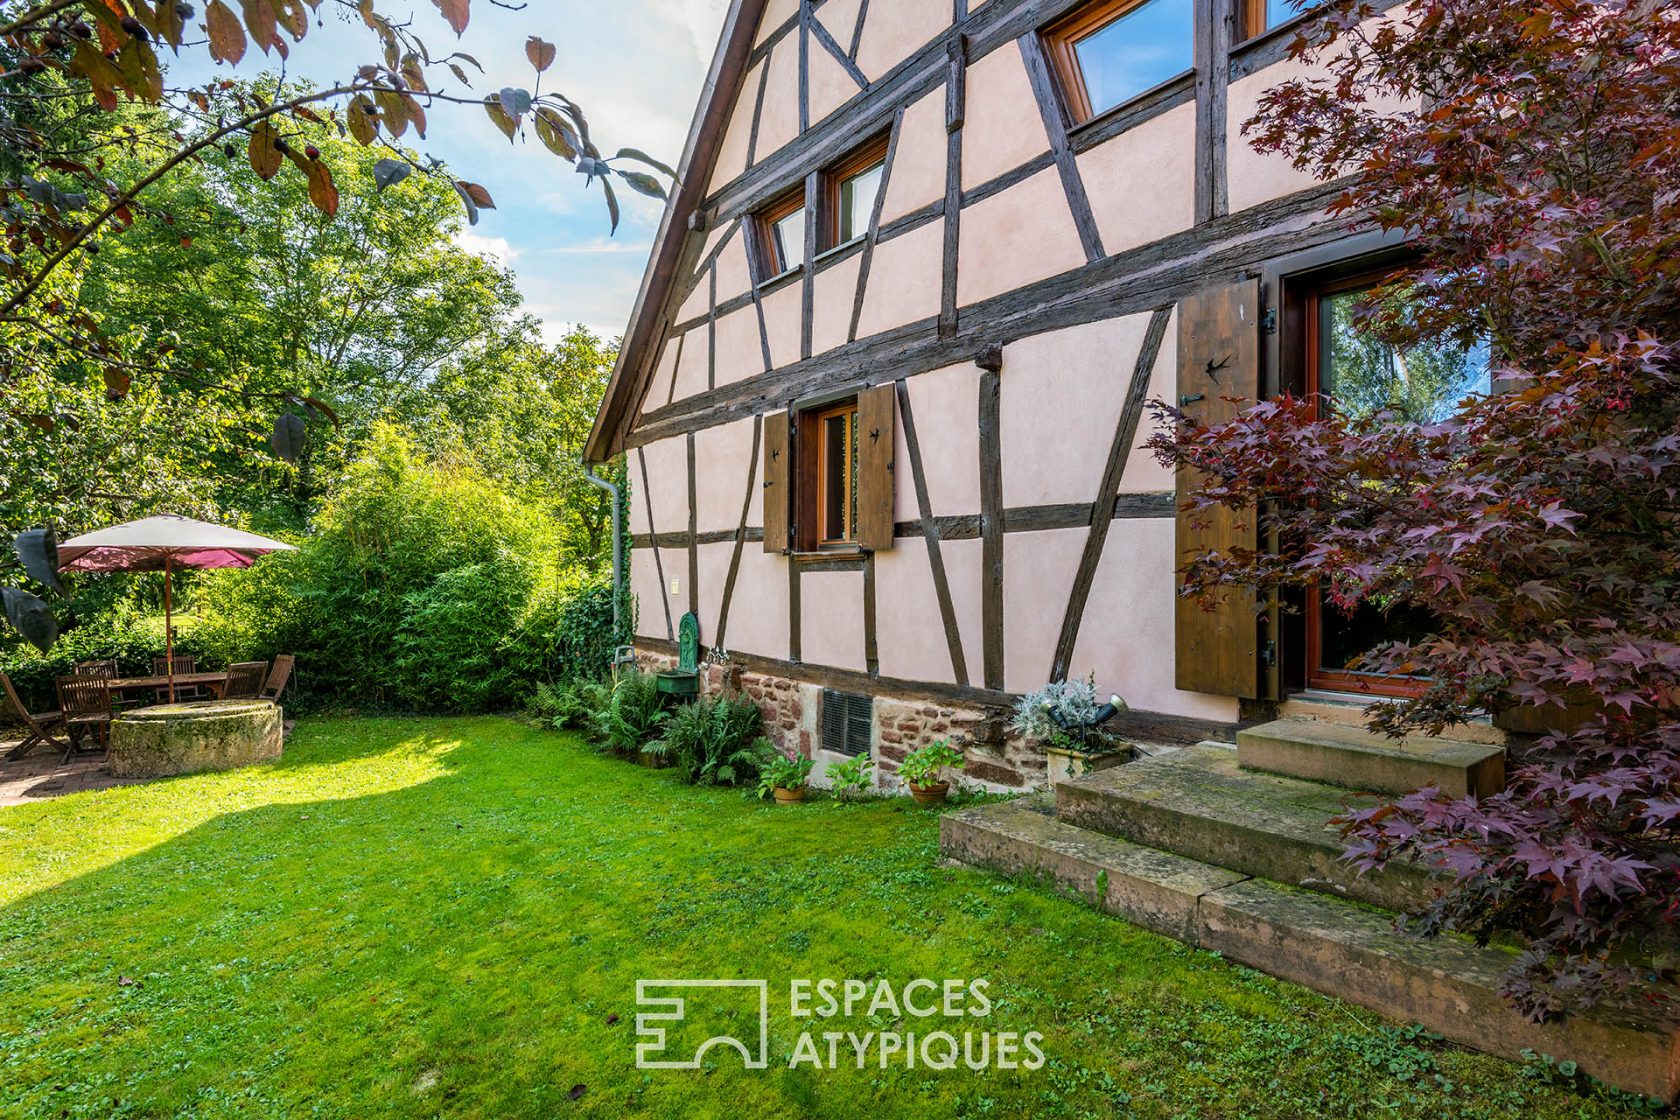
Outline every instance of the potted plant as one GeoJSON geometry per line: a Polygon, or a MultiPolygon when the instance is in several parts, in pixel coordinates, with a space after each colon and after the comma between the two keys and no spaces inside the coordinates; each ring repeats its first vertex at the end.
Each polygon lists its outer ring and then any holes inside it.
{"type": "Polygon", "coordinates": [[[773,795],[778,804],[790,804],[804,801],[814,760],[801,756],[790,757],[778,754],[761,772],[758,791],[761,798],[773,795]]]}
{"type": "Polygon", "coordinates": [[[948,740],[939,740],[909,752],[898,767],[899,777],[906,782],[916,803],[927,805],[944,804],[951,784],[940,777],[946,769],[954,770],[963,768],[963,755],[951,746],[948,740]]]}
{"type": "Polygon", "coordinates": [[[1093,677],[1052,683],[1021,698],[1011,728],[1046,747],[1047,780],[1052,784],[1132,760],[1136,747],[1102,730],[1101,725],[1128,707],[1118,695],[1111,695],[1105,704],[1098,701],[1093,677]]]}

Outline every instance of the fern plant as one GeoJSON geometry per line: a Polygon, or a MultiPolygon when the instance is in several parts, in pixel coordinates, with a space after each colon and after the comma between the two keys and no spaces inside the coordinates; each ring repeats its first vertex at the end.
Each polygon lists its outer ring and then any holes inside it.
{"type": "Polygon", "coordinates": [[[704,697],[664,715],[662,737],[649,748],[662,754],[673,763],[684,780],[699,785],[743,785],[755,780],[776,755],[773,746],[762,735],[762,714],[752,701],[722,697],[704,697]]]}
{"type": "Polygon", "coordinates": [[[591,729],[604,749],[632,754],[652,738],[659,725],[661,714],[661,698],[654,675],[632,672],[624,676],[617,682],[605,707],[595,713],[591,729]]]}

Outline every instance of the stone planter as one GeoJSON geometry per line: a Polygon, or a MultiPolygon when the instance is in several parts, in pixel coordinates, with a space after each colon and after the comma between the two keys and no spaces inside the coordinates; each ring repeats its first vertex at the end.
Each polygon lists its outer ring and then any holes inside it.
{"type": "Polygon", "coordinates": [[[1094,750],[1086,750],[1046,747],[1047,781],[1050,786],[1096,771],[1124,764],[1135,757],[1136,750],[1132,745],[1116,741],[1094,750]]]}
{"type": "Polygon", "coordinates": [[[269,701],[215,701],[156,706],[127,713],[111,723],[109,766],[115,777],[155,778],[211,770],[230,769],[281,757],[283,742],[282,708],[269,701]]]}

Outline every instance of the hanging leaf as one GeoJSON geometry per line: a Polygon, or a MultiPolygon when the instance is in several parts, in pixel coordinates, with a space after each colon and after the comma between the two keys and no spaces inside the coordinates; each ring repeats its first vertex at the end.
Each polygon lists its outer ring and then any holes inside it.
{"type": "Polygon", "coordinates": [[[347,121],[350,134],[359,143],[364,146],[371,146],[377,138],[379,127],[376,107],[372,101],[364,95],[358,94],[350,103],[346,110],[347,121]]]}
{"type": "Polygon", "coordinates": [[[393,137],[400,137],[406,132],[409,122],[409,116],[407,107],[402,97],[397,91],[387,88],[381,88],[373,91],[382,115],[382,120],[393,137]]]}
{"type": "Polygon", "coordinates": [[[103,378],[106,388],[106,396],[109,401],[118,401],[127,396],[131,385],[131,379],[128,374],[119,369],[107,366],[103,371],[103,378]]]}
{"type": "Polygon", "coordinates": [[[247,46],[246,34],[238,18],[223,0],[211,0],[206,10],[206,29],[212,54],[217,60],[236,65],[244,56],[247,46]]]}
{"type": "Polygon", "coordinates": [[[310,201],[318,210],[330,218],[335,217],[339,207],[340,197],[330,170],[317,156],[300,155],[293,151],[287,153],[307,177],[310,201]]]}
{"type": "Polygon", "coordinates": [[[57,594],[66,594],[59,577],[59,557],[56,535],[50,527],[23,531],[14,540],[13,547],[25,569],[31,577],[57,594]]]}
{"type": "Polygon", "coordinates": [[[516,121],[524,114],[530,111],[532,104],[531,95],[525,90],[512,87],[503,87],[496,96],[505,113],[516,121]]]}
{"type": "Polygon", "coordinates": [[[379,161],[373,168],[373,177],[377,189],[381,191],[405,179],[412,174],[413,168],[407,163],[399,160],[387,158],[379,161]]]}
{"type": "Polygon", "coordinates": [[[288,463],[296,463],[303,452],[306,435],[304,422],[296,414],[287,412],[277,416],[271,439],[271,446],[278,457],[288,463]]]}
{"type": "Polygon", "coordinates": [[[517,121],[507,113],[498,97],[491,96],[485,98],[484,104],[488,115],[494,124],[512,141],[517,129],[517,121]]]}
{"type": "Polygon", "coordinates": [[[253,171],[264,181],[270,180],[279,172],[283,159],[278,143],[278,134],[271,120],[265,118],[252,127],[248,148],[248,158],[253,171]]]}
{"type": "Polygon", "coordinates": [[[601,179],[608,207],[611,225],[610,234],[616,234],[616,230],[620,222],[620,209],[616,194],[609,179],[603,175],[601,179]]]}
{"type": "Polygon", "coordinates": [[[632,159],[651,167],[674,180],[678,178],[677,172],[668,165],[649,156],[639,149],[629,148],[623,148],[617,154],[616,159],[632,159]]]}
{"type": "Polygon", "coordinates": [[[464,193],[479,209],[496,209],[496,205],[486,188],[478,184],[460,180],[456,185],[458,190],[464,193]]]}
{"type": "Polygon", "coordinates": [[[468,24],[470,15],[470,0],[432,0],[458,37],[463,33],[468,24]]]}
{"type": "Polygon", "coordinates": [[[279,33],[277,20],[271,0],[241,0],[245,22],[253,40],[261,50],[267,53],[273,48],[279,48],[284,52],[284,44],[279,33]]]}
{"type": "Polygon", "coordinates": [[[535,69],[539,74],[547,71],[555,62],[557,55],[557,49],[555,45],[547,42],[538,36],[530,36],[527,41],[526,48],[527,56],[535,69]]]}
{"type": "Polygon", "coordinates": [[[304,397],[301,401],[307,408],[325,417],[336,427],[342,427],[342,422],[336,411],[319,399],[314,397],[304,397]]]}
{"type": "Polygon", "coordinates": [[[6,617],[11,626],[43,654],[49,653],[58,635],[58,625],[49,606],[42,600],[16,587],[2,587],[0,591],[6,617]]]}
{"type": "Polygon", "coordinates": [[[558,111],[548,107],[538,107],[534,118],[536,131],[539,139],[550,151],[569,162],[576,160],[580,147],[579,137],[558,111]]]}
{"type": "Polygon", "coordinates": [[[477,225],[479,218],[479,211],[476,203],[468,192],[464,189],[462,183],[456,182],[454,186],[458,196],[462,201],[468,217],[469,225],[477,225]]]}

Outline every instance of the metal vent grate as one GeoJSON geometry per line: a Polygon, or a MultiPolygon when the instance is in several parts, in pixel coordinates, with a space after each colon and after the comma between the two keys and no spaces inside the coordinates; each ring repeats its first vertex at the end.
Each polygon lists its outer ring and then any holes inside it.
{"type": "Polygon", "coordinates": [[[873,697],[825,689],[823,693],[822,722],[822,750],[849,756],[868,755],[870,750],[873,697]]]}

